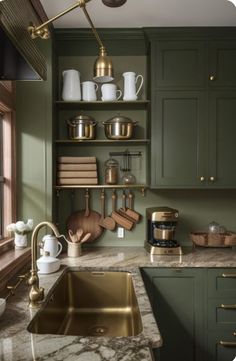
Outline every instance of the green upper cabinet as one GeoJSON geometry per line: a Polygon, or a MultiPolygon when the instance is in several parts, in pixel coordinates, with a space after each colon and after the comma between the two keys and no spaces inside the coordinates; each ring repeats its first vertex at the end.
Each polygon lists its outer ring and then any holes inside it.
{"type": "Polygon", "coordinates": [[[234,41],[220,40],[222,41],[213,41],[209,42],[209,57],[208,55],[209,63],[209,72],[208,70],[209,78],[209,87],[229,87],[236,86],[236,66],[235,68],[236,60],[236,42],[234,41]]]}
{"type": "Polygon", "coordinates": [[[209,97],[209,112],[208,153],[208,173],[207,171],[208,183],[213,187],[225,187],[236,188],[236,148],[235,144],[236,124],[236,91],[211,91],[209,97]]]}
{"type": "Polygon", "coordinates": [[[161,186],[173,187],[180,186],[186,187],[193,186],[202,186],[201,178],[206,172],[206,141],[205,137],[207,125],[204,121],[206,109],[206,100],[204,96],[204,92],[191,92],[179,91],[171,92],[165,91],[155,92],[155,97],[152,105],[154,115],[152,125],[152,131],[153,139],[151,147],[152,161],[151,167],[152,171],[151,175],[151,186],[155,187],[156,185],[161,186]]]}
{"type": "Polygon", "coordinates": [[[194,29],[168,30],[162,30],[150,34],[151,58],[151,99],[152,103],[151,114],[151,188],[236,188],[236,149],[235,145],[236,123],[236,36],[235,31],[231,33],[224,28],[221,35],[218,30],[194,29]]]}
{"type": "Polygon", "coordinates": [[[155,75],[154,88],[167,87],[203,87],[206,82],[204,71],[205,67],[206,52],[204,42],[200,41],[154,41],[152,45],[152,55],[156,59],[153,64],[153,68],[155,75]]]}

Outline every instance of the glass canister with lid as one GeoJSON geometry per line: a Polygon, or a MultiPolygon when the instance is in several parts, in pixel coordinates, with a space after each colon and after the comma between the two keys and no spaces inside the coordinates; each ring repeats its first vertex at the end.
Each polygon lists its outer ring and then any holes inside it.
{"type": "Polygon", "coordinates": [[[111,185],[119,183],[118,182],[118,161],[112,158],[110,158],[106,161],[105,162],[105,184],[111,184],[111,185]]]}

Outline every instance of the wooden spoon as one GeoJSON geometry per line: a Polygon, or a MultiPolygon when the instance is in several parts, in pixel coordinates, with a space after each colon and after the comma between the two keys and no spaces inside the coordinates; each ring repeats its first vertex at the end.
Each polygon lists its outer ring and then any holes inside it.
{"type": "Polygon", "coordinates": [[[116,223],[113,218],[112,218],[108,216],[105,217],[105,193],[104,188],[101,193],[101,216],[102,214],[100,221],[99,220],[99,225],[108,230],[114,230],[116,226],[116,223]]]}
{"type": "Polygon", "coordinates": [[[71,229],[69,229],[68,232],[71,242],[74,243],[78,242],[78,238],[76,232],[75,235],[71,229]]]}

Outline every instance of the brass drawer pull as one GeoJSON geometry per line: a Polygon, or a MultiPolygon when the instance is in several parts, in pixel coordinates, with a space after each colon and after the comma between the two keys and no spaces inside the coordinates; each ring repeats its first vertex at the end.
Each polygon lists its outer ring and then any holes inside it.
{"type": "Polygon", "coordinates": [[[221,307],[223,309],[236,309],[236,304],[227,304],[229,305],[225,304],[221,304],[220,308],[221,307]]]}
{"type": "Polygon", "coordinates": [[[201,176],[200,179],[201,182],[204,182],[205,181],[205,177],[203,176],[201,176]]]}
{"type": "Polygon", "coordinates": [[[217,78],[213,75],[210,75],[209,78],[210,81],[215,81],[216,79],[217,78]]]}
{"type": "Polygon", "coordinates": [[[221,346],[228,347],[236,347],[236,342],[225,341],[221,341],[219,342],[221,346]]]}
{"type": "Polygon", "coordinates": [[[229,273],[224,273],[223,272],[222,277],[227,278],[236,278],[236,273],[231,273],[233,274],[229,273]]]}

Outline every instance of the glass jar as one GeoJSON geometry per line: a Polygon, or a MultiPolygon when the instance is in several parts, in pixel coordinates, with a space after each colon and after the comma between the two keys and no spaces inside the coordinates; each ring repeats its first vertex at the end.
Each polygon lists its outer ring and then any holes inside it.
{"type": "Polygon", "coordinates": [[[109,158],[105,163],[105,184],[117,184],[118,180],[118,161],[114,160],[116,159],[109,158]]]}

